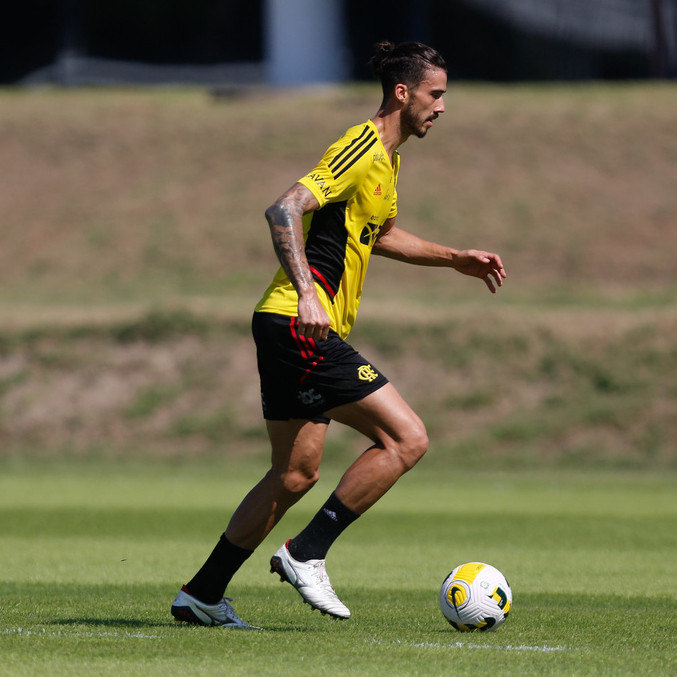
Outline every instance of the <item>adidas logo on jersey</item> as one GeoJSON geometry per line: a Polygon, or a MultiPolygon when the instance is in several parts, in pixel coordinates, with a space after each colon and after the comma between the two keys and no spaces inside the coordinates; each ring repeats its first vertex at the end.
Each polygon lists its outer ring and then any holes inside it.
{"type": "Polygon", "coordinates": [[[377,196],[378,196],[382,195],[382,191],[381,184],[379,183],[374,191],[374,195],[377,196]]]}

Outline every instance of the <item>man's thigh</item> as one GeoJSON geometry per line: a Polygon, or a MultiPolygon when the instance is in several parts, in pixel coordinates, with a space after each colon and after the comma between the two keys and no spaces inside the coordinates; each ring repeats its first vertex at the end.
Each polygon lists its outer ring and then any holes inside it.
{"type": "Polygon", "coordinates": [[[389,439],[398,442],[410,437],[412,433],[425,434],[425,428],[420,418],[390,382],[379,389],[358,401],[336,407],[325,412],[329,418],[353,428],[379,444],[389,439]]]}

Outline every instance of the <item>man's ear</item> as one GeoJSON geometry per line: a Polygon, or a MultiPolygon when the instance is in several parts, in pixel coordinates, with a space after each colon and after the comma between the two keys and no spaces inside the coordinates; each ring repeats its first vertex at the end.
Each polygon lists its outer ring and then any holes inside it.
{"type": "Polygon", "coordinates": [[[403,104],[407,102],[409,98],[410,94],[409,89],[407,85],[402,83],[397,83],[394,89],[394,96],[397,102],[403,104]]]}

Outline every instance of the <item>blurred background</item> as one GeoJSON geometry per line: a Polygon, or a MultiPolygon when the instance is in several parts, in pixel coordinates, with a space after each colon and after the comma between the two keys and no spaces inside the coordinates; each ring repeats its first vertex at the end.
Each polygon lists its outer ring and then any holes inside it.
{"type": "Polygon", "coordinates": [[[114,3],[99,3],[86,0],[29,0],[6,3],[0,83],[56,83],[65,85],[166,82],[229,84],[235,82],[289,84],[370,79],[367,63],[373,43],[384,38],[396,41],[414,39],[435,45],[449,61],[452,78],[495,81],[611,79],[674,77],[677,72],[677,6],[674,0],[395,0],[382,7],[351,0],[202,0],[194,3],[187,0],[124,0],[114,3]]]}
{"type": "MultiPolygon", "coordinates": [[[[39,458],[259,458],[269,453],[258,402],[258,380],[249,328],[251,310],[277,268],[263,212],[280,193],[314,166],[324,149],[346,129],[374,115],[381,96],[367,65],[374,41],[418,39],[436,46],[447,59],[451,81],[444,118],[426,138],[401,147],[400,225],[428,239],[500,252],[510,277],[494,298],[480,284],[446,271],[406,268],[378,259],[371,262],[363,307],[351,340],[397,384],[426,422],[434,445],[428,464],[511,467],[601,467],[661,470],[677,467],[677,233],[677,0],[395,0],[386,6],[354,2],[295,0],[150,1],[25,0],[6,4],[0,50],[0,215],[0,457],[7,463],[39,458]]],[[[362,440],[334,425],[326,459],[343,463],[363,449],[362,440]]]]}

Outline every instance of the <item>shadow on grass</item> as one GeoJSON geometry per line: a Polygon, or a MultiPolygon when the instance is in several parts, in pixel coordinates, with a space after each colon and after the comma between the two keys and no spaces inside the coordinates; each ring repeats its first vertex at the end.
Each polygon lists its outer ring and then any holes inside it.
{"type": "Polygon", "coordinates": [[[126,629],[135,628],[139,629],[157,627],[172,627],[179,624],[172,621],[158,621],[134,619],[96,618],[69,618],[65,619],[52,620],[51,624],[57,626],[75,626],[77,625],[95,627],[119,628],[126,629]]]}
{"type": "MultiPolygon", "coordinates": [[[[133,629],[165,628],[169,627],[182,628],[195,628],[199,626],[171,621],[154,621],[134,619],[78,618],[68,618],[51,621],[51,625],[58,626],[88,626],[92,628],[133,629]]],[[[284,633],[304,633],[313,632],[313,629],[305,626],[293,626],[267,625],[259,629],[267,632],[284,633]]],[[[225,632],[234,629],[215,627],[203,628],[205,632],[213,631],[218,632],[225,632]]],[[[259,628],[252,628],[258,631],[259,628]]]]}
{"type": "MultiPolygon", "coordinates": [[[[64,631],[102,633],[136,633],[174,628],[182,632],[226,632],[229,628],[205,628],[174,621],[170,616],[168,607],[158,608],[157,599],[171,600],[176,591],[174,585],[146,584],[110,585],[64,583],[57,586],[47,582],[31,582],[21,583],[0,581],[3,611],[0,626],[30,628],[49,626],[57,632],[64,631]],[[26,608],[27,600],[38,599],[45,601],[43,606],[26,608]],[[60,610],[68,608],[69,616],[61,615],[60,610]],[[120,617],[121,612],[126,612],[126,617],[120,617]]],[[[288,624],[280,620],[279,611],[261,618],[247,618],[255,625],[262,625],[264,631],[278,634],[290,635],[322,632],[321,628],[314,628],[312,622],[307,624],[293,620],[288,624]],[[270,618],[273,623],[266,623],[265,618],[270,618]]],[[[240,588],[241,596],[250,598],[252,603],[261,605],[270,603],[269,592],[256,586],[240,588]]]]}

